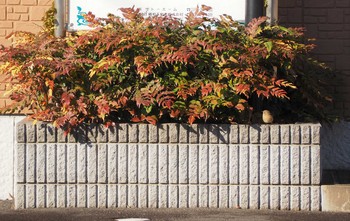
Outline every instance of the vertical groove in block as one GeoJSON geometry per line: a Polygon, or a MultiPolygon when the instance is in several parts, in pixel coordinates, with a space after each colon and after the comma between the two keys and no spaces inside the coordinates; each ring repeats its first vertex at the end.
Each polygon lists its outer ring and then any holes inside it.
{"type": "Polygon", "coordinates": [[[321,207],[320,209],[321,201],[321,193],[320,188],[322,187],[318,186],[312,186],[311,189],[311,211],[320,211],[321,207]]]}
{"type": "Polygon", "coordinates": [[[139,144],[138,147],[138,161],[139,163],[138,170],[139,177],[138,175],[139,183],[143,184],[148,183],[148,145],[146,144],[139,144]]]}
{"type": "MultiPolygon", "coordinates": [[[[56,204],[57,200],[56,195],[57,197],[56,187],[58,186],[54,185],[47,185],[46,200],[46,207],[49,208],[56,208],[56,204]]],[[[84,205],[82,206],[80,207],[82,207],[86,206],[84,205]]]]}
{"type": "Polygon", "coordinates": [[[179,141],[179,124],[169,124],[168,126],[169,142],[172,143],[178,143],[179,141]]]}
{"type": "Polygon", "coordinates": [[[311,133],[311,143],[314,144],[320,144],[320,133],[321,127],[318,123],[318,125],[312,125],[311,128],[312,132],[311,133]]]}
{"type": "Polygon", "coordinates": [[[261,125],[261,133],[260,131],[261,135],[260,142],[263,144],[269,144],[270,142],[270,126],[268,125],[261,125]]]}
{"type": "Polygon", "coordinates": [[[292,144],[300,144],[301,142],[300,127],[300,125],[292,125],[291,128],[291,140],[292,144]]]}
{"type": "Polygon", "coordinates": [[[291,140],[289,139],[291,138],[290,135],[290,125],[281,125],[281,143],[284,144],[290,144],[291,140]]]}
{"type": "Polygon", "coordinates": [[[230,127],[230,125],[228,124],[220,124],[218,130],[219,128],[219,143],[224,144],[229,144],[230,127]]]}
{"type": "Polygon", "coordinates": [[[300,168],[301,176],[300,184],[305,185],[309,185],[311,184],[311,180],[310,173],[311,168],[310,166],[311,158],[310,154],[311,150],[310,146],[301,146],[300,154],[301,156],[301,164],[300,168]]]}
{"type": "Polygon", "coordinates": [[[37,142],[40,143],[45,143],[46,141],[46,125],[48,124],[43,123],[39,123],[37,126],[37,142]]]}
{"type": "Polygon", "coordinates": [[[209,143],[209,126],[206,124],[200,124],[198,125],[199,139],[199,143],[205,144],[209,143]]]}
{"type": "Polygon", "coordinates": [[[27,144],[27,148],[26,153],[27,157],[26,158],[26,182],[28,183],[32,183],[36,182],[36,145],[34,144],[27,144]]]}
{"type": "Polygon", "coordinates": [[[136,208],[138,204],[138,198],[137,185],[133,185],[135,184],[131,185],[128,185],[128,189],[127,202],[127,207],[130,208],[136,208]]]}
{"type": "Polygon", "coordinates": [[[249,184],[249,146],[245,145],[241,145],[239,151],[239,183],[242,184],[249,184]]]}
{"type": "Polygon", "coordinates": [[[76,199],[77,193],[77,186],[75,185],[67,185],[67,206],[68,208],[72,208],[77,207],[77,197],[76,199]]]}
{"type": "Polygon", "coordinates": [[[107,185],[99,185],[97,186],[98,188],[97,203],[97,207],[100,208],[107,208],[107,185]]]}
{"type": "Polygon", "coordinates": [[[253,145],[255,146],[250,146],[249,163],[249,183],[252,184],[259,184],[259,160],[260,156],[259,151],[260,148],[261,147],[253,145]]]}
{"type": "Polygon", "coordinates": [[[87,204],[88,208],[97,208],[97,186],[95,185],[88,185],[87,187],[88,191],[87,198],[87,204]]]}
{"type": "Polygon", "coordinates": [[[281,191],[280,189],[281,195],[281,205],[280,209],[283,210],[289,210],[290,208],[290,202],[291,202],[290,198],[291,194],[290,190],[290,186],[281,186],[281,191]]]}
{"type": "Polygon", "coordinates": [[[229,208],[238,208],[239,206],[239,186],[235,185],[229,185],[229,208]]]}
{"type": "Polygon", "coordinates": [[[118,127],[116,126],[112,126],[108,128],[108,142],[110,143],[114,143],[118,142],[118,127]]]}
{"type": "Polygon", "coordinates": [[[168,143],[169,141],[169,136],[168,129],[169,125],[167,124],[162,124],[158,126],[158,131],[159,143],[168,143]]]}
{"type": "Polygon", "coordinates": [[[254,185],[250,185],[249,188],[250,186],[249,195],[249,209],[259,209],[260,200],[259,187],[260,186],[254,185]]]}
{"type": "Polygon", "coordinates": [[[191,128],[191,126],[187,124],[180,124],[179,127],[179,143],[189,143],[189,135],[191,128]]]}
{"type": "Polygon", "coordinates": [[[280,126],[278,125],[271,125],[270,127],[270,131],[271,143],[274,144],[280,144],[281,141],[279,140],[281,140],[280,135],[281,135],[280,132],[280,126]]]}
{"type": "Polygon", "coordinates": [[[230,134],[229,132],[230,138],[230,143],[233,144],[238,144],[239,142],[239,126],[237,125],[231,125],[230,128],[230,134]]]}
{"type": "Polygon", "coordinates": [[[107,144],[98,144],[97,147],[97,152],[98,160],[97,167],[98,175],[97,179],[98,183],[107,183],[107,150],[107,144]]]}
{"type": "Polygon", "coordinates": [[[223,186],[219,186],[219,195],[218,193],[219,199],[219,203],[218,207],[221,208],[229,208],[229,197],[228,199],[229,193],[229,186],[227,185],[221,185],[223,186]]]}
{"type": "Polygon", "coordinates": [[[292,186],[290,192],[291,192],[290,195],[290,209],[293,210],[300,210],[300,187],[298,186],[292,186]]]}
{"type": "Polygon", "coordinates": [[[17,174],[16,178],[17,183],[25,183],[26,181],[26,160],[27,160],[26,157],[27,156],[26,151],[26,144],[17,144],[16,147],[17,147],[16,154],[16,174],[17,174]]]}
{"type": "Polygon", "coordinates": [[[16,125],[16,139],[17,143],[25,143],[26,141],[26,124],[21,122],[16,125]]]}
{"type": "Polygon", "coordinates": [[[107,187],[107,191],[108,195],[107,202],[107,207],[110,208],[116,208],[117,206],[117,192],[118,186],[116,185],[108,185],[107,187]]]}
{"type": "Polygon", "coordinates": [[[281,187],[277,186],[272,185],[270,188],[270,209],[272,209],[279,210],[280,208],[280,188],[281,187]]]}
{"type": "Polygon", "coordinates": [[[199,186],[197,185],[190,185],[189,188],[189,203],[188,201],[189,208],[195,208],[199,207],[199,186]]]}
{"type": "Polygon", "coordinates": [[[209,188],[209,207],[212,208],[218,208],[219,206],[219,200],[218,198],[219,194],[218,185],[210,185],[209,188]]]}
{"type": "Polygon", "coordinates": [[[240,185],[239,188],[239,207],[243,209],[248,209],[249,207],[249,186],[247,185],[240,185]]]}
{"type": "Polygon", "coordinates": [[[159,147],[159,158],[157,159],[159,162],[159,183],[163,184],[167,184],[169,180],[168,179],[168,167],[169,163],[168,158],[168,145],[164,144],[160,144],[159,147]]]}
{"type": "Polygon", "coordinates": [[[189,143],[198,144],[199,142],[199,132],[198,125],[196,124],[194,124],[188,127],[189,131],[188,133],[189,139],[189,143]]]}
{"type": "Polygon", "coordinates": [[[138,179],[138,151],[137,144],[129,144],[128,147],[128,182],[129,184],[133,184],[137,183],[138,179]]]}
{"type": "Polygon", "coordinates": [[[159,205],[158,203],[159,208],[168,208],[168,186],[170,185],[160,185],[159,188],[159,205]]]}
{"type": "Polygon", "coordinates": [[[188,170],[189,168],[188,174],[189,172],[189,183],[192,184],[198,184],[199,182],[199,170],[198,172],[199,166],[199,149],[198,145],[191,144],[193,145],[189,145],[189,166],[188,170]]]}
{"type": "Polygon", "coordinates": [[[270,167],[269,169],[270,163],[270,156],[269,152],[270,148],[269,146],[264,145],[260,147],[260,184],[264,184],[266,185],[270,184],[270,167]]]}
{"type": "Polygon", "coordinates": [[[148,131],[148,125],[146,124],[138,124],[138,130],[139,142],[142,143],[147,143],[148,141],[148,136],[149,132],[148,131]]]}
{"type": "Polygon", "coordinates": [[[65,208],[67,205],[67,194],[66,187],[68,186],[64,185],[57,185],[57,194],[56,198],[57,202],[57,208],[65,208]]]}
{"type": "Polygon", "coordinates": [[[128,141],[128,125],[126,124],[118,124],[117,129],[118,127],[118,142],[121,143],[127,143],[128,141]]]}
{"type": "Polygon", "coordinates": [[[128,142],[131,143],[137,143],[138,141],[138,135],[139,133],[138,128],[138,124],[128,124],[128,142]]]}
{"type": "Polygon", "coordinates": [[[209,128],[208,133],[209,131],[209,142],[215,144],[219,143],[219,128],[217,124],[210,124],[208,128],[209,128]]]}
{"type": "Polygon", "coordinates": [[[46,181],[46,145],[44,144],[38,144],[37,147],[36,163],[36,167],[37,171],[36,172],[37,174],[36,179],[38,183],[45,183],[46,181]]]}
{"type": "Polygon", "coordinates": [[[26,194],[26,204],[25,202],[26,208],[35,208],[36,204],[36,185],[26,185],[25,196],[26,194]]]}
{"type": "Polygon", "coordinates": [[[113,184],[117,183],[117,175],[118,169],[117,164],[118,164],[117,160],[118,156],[118,146],[115,144],[108,144],[108,169],[107,167],[108,175],[108,182],[109,184],[113,184]]]}
{"type": "Polygon", "coordinates": [[[228,150],[228,145],[219,145],[219,184],[227,184],[229,183],[229,179],[228,162],[229,153],[228,150]]]}
{"type": "Polygon", "coordinates": [[[148,158],[149,164],[149,183],[153,184],[157,184],[158,182],[158,174],[159,176],[158,167],[158,146],[154,144],[150,145],[149,146],[149,160],[148,158]]]}
{"type": "Polygon", "coordinates": [[[258,144],[260,142],[260,138],[259,136],[261,128],[257,125],[252,125],[249,130],[250,132],[250,144],[258,144]]]}
{"type": "Polygon", "coordinates": [[[280,148],[279,146],[271,146],[270,149],[270,183],[273,185],[277,185],[281,183],[280,180],[280,172],[281,164],[280,166],[281,161],[280,148]]]}
{"type": "Polygon", "coordinates": [[[311,130],[310,125],[302,125],[301,128],[301,143],[304,144],[310,144],[311,142],[311,130]]]}
{"type": "Polygon", "coordinates": [[[26,194],[25,185],[20,184],[16,184],[15,187],[15,194],[16,198],[14,202],[15,206],[15,209],[22,209],[26,208],[26,194]]]}
{"type": "Polygon", "coordinates": [[[291,178],[291,184],[300,184],[300,148],[299,146],[291,146],[291,164],[290,168],[291,170],[291,175],[290,180],[291,178]]]}
{"type": "Polygon", "coordinates": [[[169,185],[169,204],[168,202],[169,208],[178,208],[178,199],[179,201],[178,197],[179,193],[178,186],[176,185],[169,185]]]}
{"type": "Polygon", "coordinates": [[[269,209],[270,207],[270,186],[266,185],[261,185],[260,188],[260,202],[259,209],[269,209]]]}
{"type": "Polygon", "coordinates": [[[188,208],[189,194],[188,186],[186,185],[180,185],[179,188],[179,208],[188,208]]]}
{"type": "Polygon", "coordinates": [[[178,161],[179,158],[178,153],[178,149],[177,145],[173,144],[168,146],[169,156],[169,183],[172,184],[177,184],[179,180],[178,179],[178,170],[179,166],[178,161]]]}
{"type": "Polygon", "coordinates": [[[68,183],[76,183],[77,179],[77,149],[76,144],[68,144],[67,147],[67,155],[68,153],[67,160],[67,171],[68,169],[67,179],[68,183]]]}
{"type": "Polygon", "coordinates": [[[88,153],[87,160],[87,182],[92,184],[97,183],[97,148],[95,144],[91,144],[87,145],[87,155],[88,153]]]}
{"type": "Polygon", "coordinates": [[[179,146],[179,183],[182,184],[188,184],[189,180],[189,173],[188,175],[189,169],[189,155],[188,153],[189,149],[188,145],[182,145],[184,144],[180,145],[179,146]]]}
{"type": "Polygon", "coordinates": [[[301,189],[300,193],[301,195],[300,209],[304,211],[310,211],[310,200],[311,202],[310,195],[311,195],[310,192],[310,186],[302,186],[301,189]]]}
{"type": "Polygon", "coordinates": [[[291,183],[290,180],[290,176],[291,170],[290,165],[291,167],[290,158],[290,146],[286,146],[288,145],[284,146],[281,146],[280,150],[281,152],[281,163],[280,167],[281,184],[286,185],[291,183]]]}
{"type": "Polygon", "coordinates": [[[208,145],[199,145],[199,183],[202,184],[208,184],[209,180],[208,178],[209,174],[208,167],[209,166],[208,162],[209,158],[208,149],[208,145]]]}
{"type": "Polygon", "coordinates": [[[218,184],[219,182],[219,160],[218,145],[208,145],[209,149],[209,184],[218,184]]]}
{"type": "Polygon", "coordinates": [[[80,183],[86,183],[87,181],[87,146],[84,144],[77,144],[77,182],[80,183]]]}
{"type": "Polygon", "coordinates": [[[26,126],[26,137],[27,143],[35,143],[36,141],[36,125],[35,125],[32,123],[28,123],[26,126]]]}
{"type": "Polygon", "coordinates": [[[118,165],[117,164],[118,172],[118,183],[123,183],[123,184],[127,183],[128,179],[127,174],[127,155],[128,151],[127,144],[118,144],[118,159],[117,161],[118,165]]]}
{"type": "Polygon", "coordinates": [[[148,131],[149,135],[148,133],[149,137],[148,137],[149,139],[149,143],[158,143],[159,138],[158,133],[158,126],[152,125],[148,125],[148,131]]]}
{"type": "Polygon", "coordinates": [[[230,184],[238,184],[239,182],[239,146],[237,145],[230,145],[229,148],[229,180],[230,184]]]}
{"type": "Polygon", "coordinates": [[[320,146],[316,146],[316,145],[311,147],[311,184],[314,185],[319,185],[321,182],[321,166],[320,157],[321,159],[320,150],[320,146]]]}
{"type": "Polygon", "coordinates": [[[209,187],[206,185],[200,185],[199,188],[199,207],[203,207],[205,208],[209,206],[209,187]]]}
{"type": "Polygon", "coordinates": [[[77,206],[80,207],[87,207],[88,203],[87,205],[87,198],[88,194],[87,187],[86,185],[77,185],[77,206]]]}
{"type": "Polygon", "coordinates": [[[248,144],[249,142],[249,126],[247,125],[239,125],[239,131],[240,143],[243,144],[248,144]]]}
{"type": "Polygon", "coordinates": [[[138,188],[138,208],[147,208],[148,206],[148,186],[150,185],[139,185],[138,188]]]}

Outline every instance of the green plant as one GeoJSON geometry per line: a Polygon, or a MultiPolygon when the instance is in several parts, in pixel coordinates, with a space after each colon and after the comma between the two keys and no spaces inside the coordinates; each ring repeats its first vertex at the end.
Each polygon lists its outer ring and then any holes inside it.
{"type": "MultiPolygon", "coordinates": [[[[90,13],[85,17],[95,29],[90,31],[80,32],[60,40],[45,32],[35,35],[27,33],[16,33],[23,38],[16,46],[1,49],[0,61],[4,62],[0,69],[16,82],[9,94],[18,103],[6,111],[27,108],[33,112],[32,117],[38,120],[51,121],[58,127],[67,127],[67,131],[83,122],[97,122],[109,125],[115,122],[187,122],[250,123],[252,113],[262,110],[267,105],[279,105],[281,117],[293,111],[301,114],[297,120],[304,120],[302,112],[310,108],[319,107],[327,101],[325,93],[317,93],[317,98],[309,91],[322,91],[315,72],[311,78],[304,64],[311,64],[323,71],[323,67],[308,58],[308,53],[314,45],[303,44],[303,35],[300,29],[296,29],[265,25],[266,18],[255,19],[245,29],[229,16],[223,16],[219,19],[206,18],[207,5],[201,9],[190,13],[185,22],[169,17],[157,17],[143,18],[139,12],[133,8],[123,8],[124,19],[111,15],[104,19],[96,17],[90,13]],[[292,106],[296,102],[302,102],[308,100],[303,106],[292,106]]],[[[320,114],[310,114],[320,120],[320,114]]],[[[285,122],[295,120],[286,118],[285,122]]]]}

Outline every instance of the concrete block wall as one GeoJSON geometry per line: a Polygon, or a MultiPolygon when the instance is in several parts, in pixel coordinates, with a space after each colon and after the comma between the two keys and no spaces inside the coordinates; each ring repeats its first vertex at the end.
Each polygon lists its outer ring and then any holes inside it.
{"type": "Polygon", "coordinates": [[[142,124],[120,124],[108,129],[98,126],[84,127],[66,138],[63,133],[50,125],[41,123],[34,125],[30,122],[22,122],[17,125],[16,169],[16,208],[59,207],[165,207],[173,208],[202,207],[307,210],[320,210],[320,183],[321,177],[320,154],[320,125],[307,124],[295,125],[199,125],[165,124],[157,126],[142,124]]]}
{"type": "Polygon", "coordinates": [[[288,26],[302,27],[306,27],[306,37],[316,39],[313,43],[317,46],[313,53],[317,59],[340,71],[329,89],[334,95],[334,103],[333,112],[350,120],[350,44],[350,0],[279,0],[279,16],[280,24],[288,26]]]}

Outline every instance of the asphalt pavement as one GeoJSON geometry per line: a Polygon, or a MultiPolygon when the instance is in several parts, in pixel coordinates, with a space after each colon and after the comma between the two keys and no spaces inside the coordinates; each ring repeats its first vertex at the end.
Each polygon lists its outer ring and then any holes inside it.
{"type": "Polygon", "coordinates": [[[116,219],[129,218],[147,218],[151,221],[350,221],[350,213],[309,212],[295,211],[258,210],[228,209],[209,209],[205,208],[195,209],[135,209],[127,208],[105,209],[79,208],[53,209],[28,209],[14,210],[11,201],[0,201],[0,221],[112,221],[116,219]]]}

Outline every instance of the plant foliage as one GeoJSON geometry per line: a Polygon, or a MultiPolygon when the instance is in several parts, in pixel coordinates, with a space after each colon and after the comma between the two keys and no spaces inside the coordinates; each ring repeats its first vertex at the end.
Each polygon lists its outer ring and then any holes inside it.
{"type": "Polygon", "coordinates": [[[324,107],[327,97],[321,90],[322,83],[316,73],[311,71],[316,67],[325,70],[320,64],[310,59],[308,53],[314,45],[304,43],[302,30],[277,26],[269,26],[265,24],[266,18],[254,19],[247,27],[243,27],[229,16],[223,16],[219,19],[206,18],[207,5],[202,8],[188,14],[186,22],[170,17],[142,17],[138,9],[130,8],[121,9],[125,18],[109,15],[108,18],[97,18],[89,12],[86,18],[94,28],[92,31],[79,32],[63,39],[59,39],[44,31],[36,35],[22,32],[13,34],[19,40],[12,47],[2,48],[0,53],[1,71],[7,74],[15,84],[8,93],[11,99],[18,103],[4,111],[27,108],[33,112],[31,116],[36,120],[51,121],[57,126],[71,128],[83,122],[97,122],[109,125],[115,122],[146,122],[154,124],[158,122],[189,122],[246,123],[251,121],[252,113],[268,108],[278,109],[281,122],[302,121],[306,115],[316,119],[322,118],[321,112],[314,113],[306,110],[324,107]],[[286,118],[290,113],[298,113],[298,119],[286,118]]]}

